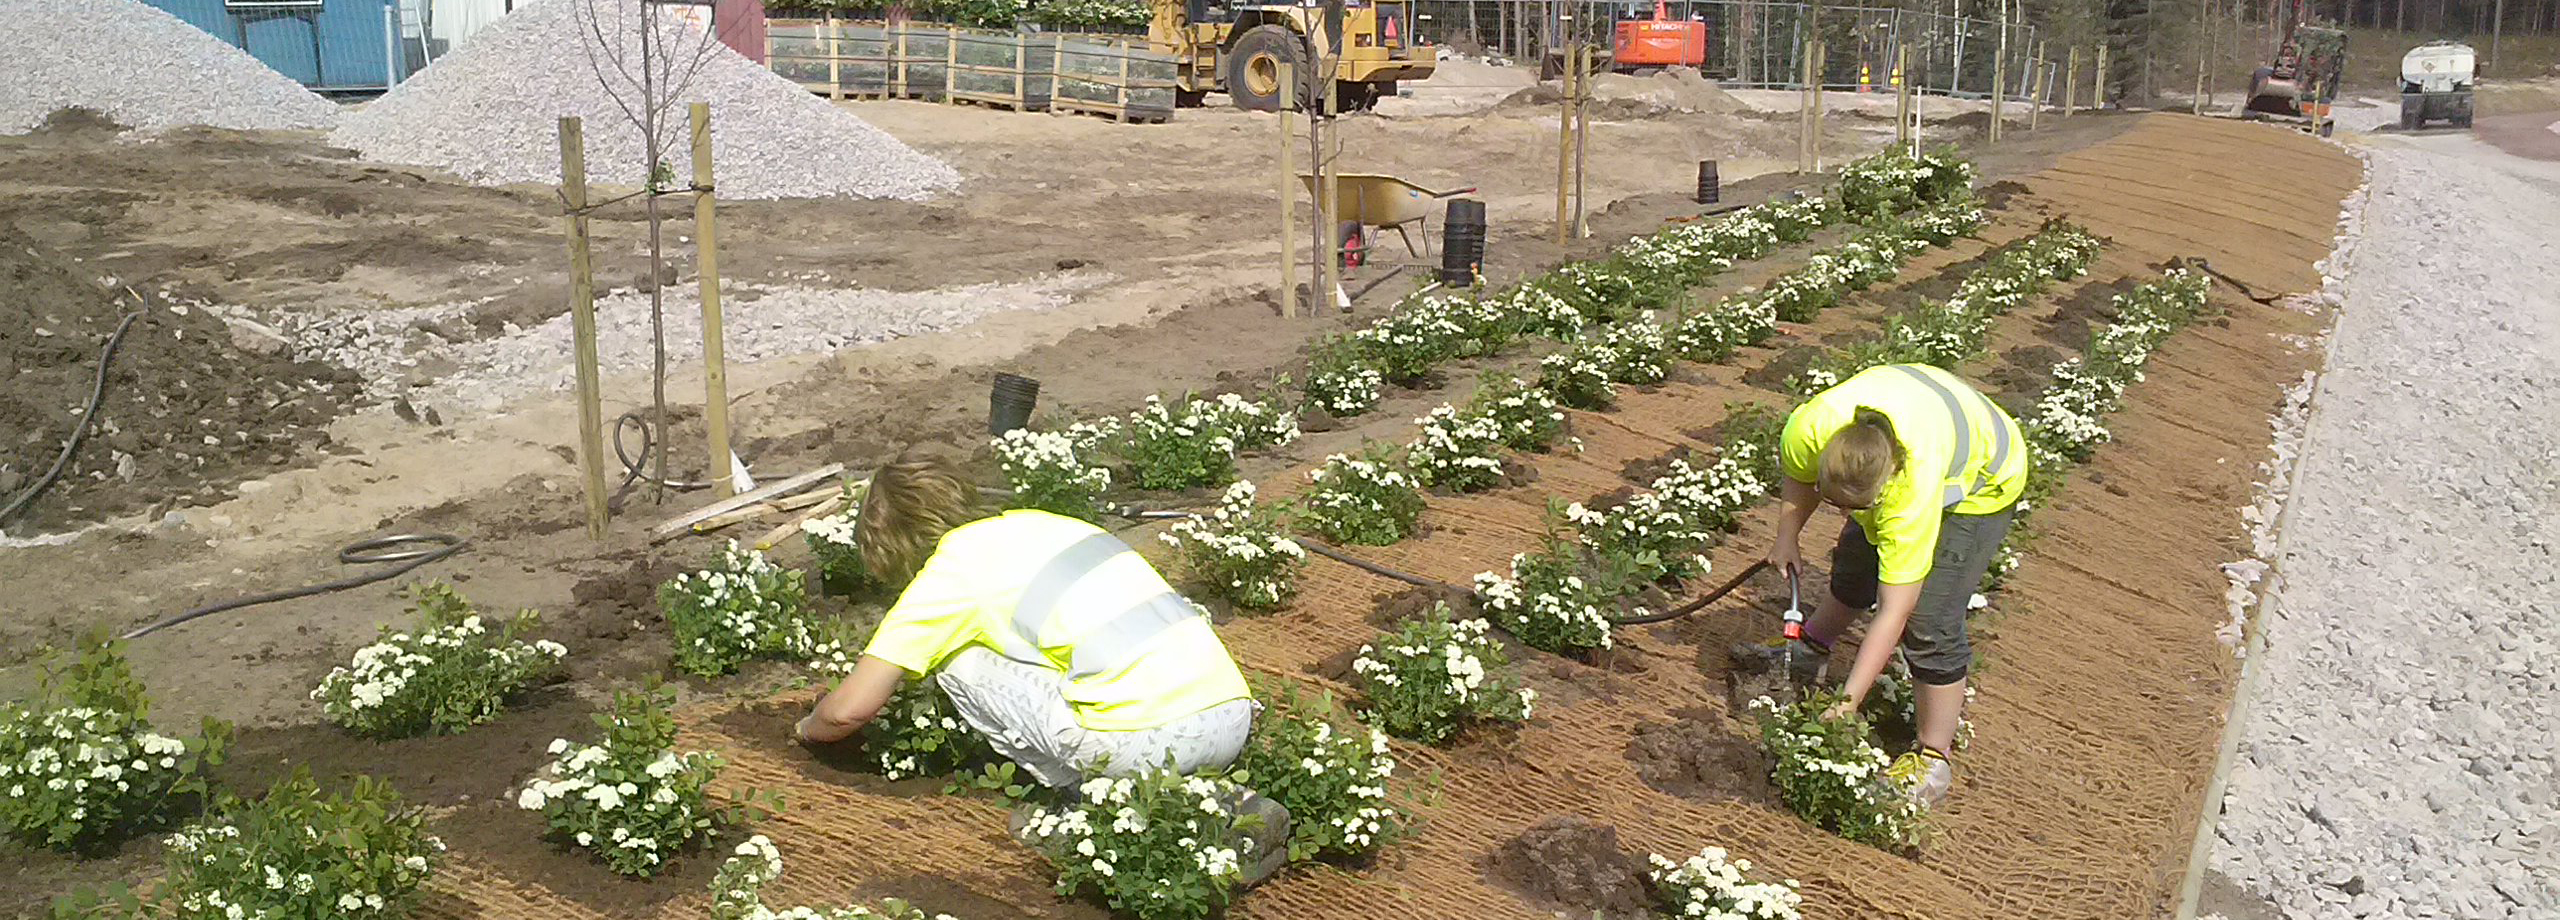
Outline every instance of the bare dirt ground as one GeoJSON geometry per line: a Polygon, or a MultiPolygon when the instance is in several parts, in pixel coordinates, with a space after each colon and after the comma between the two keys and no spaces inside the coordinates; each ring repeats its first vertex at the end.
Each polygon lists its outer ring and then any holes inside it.
{"type": "MultiPolygon", "coordinates": [[[[998,315],[962,330],[731,370],[742,452],[764,472],[790,472],[830,458],[860,464],[918,437],[967,438],[981,421],[986,378],[1000,368],[1044,378],[1044,407],[1072,412],[1121,411],[1149,392],[1253,385],[1293,361],[1300,343],[1347,320],[1284,321],[1273,314],[1271,120],[1213,109],[1155,127],[896,102],[856,105],[863,117],[959,167],[971,183],[958,197],[926,205],[796,202],[723,205],[723,265],[732,279],[789,281],[807,274],[899,292],[1018,280],[1076,263],[1115,280],[1065,309],[998,315]]],[[[380,750],[348,745],[315,721],[303,692],[399,608],[390,584],[241,611],[137,642],[133,655],[165,721],[213,714],[248,725],[233,782],[247,788],[294,764],[389,774],[411,798],[454,810],[441,824],[500,828],[513,815],[490,802],[611,687],[665,670],[651,586],[707,551],[707,540],[647,548],[638,531],[689,503],[634,504],[602,546],[581,533],[567,405],[540,397],[496,413],[411,424],[376,406],[337,420],[329,457],[271,465],[260,487],[156,529],[94,532],[66,545],[0,549],[0,583],[49,585],[40,601],[14,595],[0,630],[0,663],[95,626],[125,628],[185,606],[342,575],[329,553],[349,540],[388,530],[444,530],[473,538],[470,552],[419,574],[450,579],[487,606],[543,608],[550,633],[575,649],[572,680],[524,712],[462,738],[380,750]]],[[[138,146],[75,129],[0,141],[0,219],[84,268],[178,296],[273,310],[351,311],[475,300],[466,326],[436,332],[466,341],[563,310],[557,220],[544,189],[480,190],[426,175],[357,164],[305,137],[196,131],[138,146]]],[[[1508,278],[1696,210],[1685,198],[1697,158],[1722,158],[1732,200],[1753,200],[1794,181],[1765,172],[1793,154],[1792,123],[1687,114],[1594,125],[1591,188],[1597,239],[1560,248],[1544,241],[1553,171],[1552,112],[1359,119],[1346,122],[1346,170],[1396,173],[1429,185],[1479,185],[1494,214],[1492,273],[1508,278]]],[[[147,840],[113,861],[76,864],[5,852],[0,908],[22,909],[78,880],[126,875],[153,856],[147,840]]],[[[1979,157],[1994,180],[2057,169],[2070,152],[2125,132],[2132,118],[2078,118],[1979,157]]],[[[2175,207],[2132,206],[2119,231],[2150,253],[2213,244],[2237,228],[2155,228],[2175,207]]],[[[700,885],[669,881],[642,893],[579,894],[599,916],[641,916],[700,885]]],[[[640,276],[633,216],[617,212],[605,224],[606,272],[640,276]]],[[[1415,393],[1333,440],[1383,432],[1448,395],[1415,393]]],[[[2105,209],[2115,194],[2063,171],[2044,179],[2076,208],[2105,209]]],[[[1832,124],[1834,151],[1871,146],[1879,126],[1843,119],[1832,124]]],[[[531,835],[488,832],[481,853],[520,851],[531,835]]],[[[611,413],[637,404],[628,376],[613,380],[611,413]]],[[[947,816],[974,806],[916,798],[904,806],[947,816]]],[[[2287,252],[2254,269],[2281,279],[2300,258],[2287,252]]],[[[1411,282],[1390,277],[1364,303],[1382,305],[1411,282]]],[[[22,690],[33,668],[0,670],[0,687],[22,690]]],[[[698,403],[699,379],[681,374],[669,390],[698,403]]],[[[529,891],[522,881],[485,877],[495,890],[529,891]]],[[[896,878],[845,876],[868,892],[896,878]]]]}

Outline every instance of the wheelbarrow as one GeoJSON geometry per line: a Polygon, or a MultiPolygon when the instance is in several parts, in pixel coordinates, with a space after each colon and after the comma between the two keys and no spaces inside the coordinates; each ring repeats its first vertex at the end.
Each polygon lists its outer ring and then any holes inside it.
{"type": "MultiPolygon", "coordinates": [[[[1424,188],[1397,177],[1377,174],[1337,174],[1336,220],[1344,227],[1338,247],[1353,248],[1353,230],[1371,227],[1396,230],[1410,254],[1418,258],[1427,255],[1430,246],[1427,222],[1442,201],[1478,191],[1476,187],[1441,191],[1424,188]],[[1419,223],[1424,233],[1424,251],[1417,253],[1405,227],[1419,223]]],[[[1301,173],[1300,177],[1316,201],[1323,199],[1317,175],[1301,173]]]]}

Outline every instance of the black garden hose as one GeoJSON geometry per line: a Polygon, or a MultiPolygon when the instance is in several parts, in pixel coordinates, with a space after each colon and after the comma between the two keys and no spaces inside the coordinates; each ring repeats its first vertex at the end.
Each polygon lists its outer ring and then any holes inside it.
{"type": "Polygon", "coordinates": [[[468,545],[468,539],[448,534],[405,533],[369,539],[347,545],[337,553],[338,562],[350,565],[398,564],[333,581],[227,601],[178,613],[125,633],[122,638],[129,640],[214,613],[352,588],[393,578],[456,553],[468,545]],[[391,549],[408,544],[434,544],[425,548],[391,549]]]}
{"type": "Polygon", "coordinates": [[[1609,618],[1612,624],[1621,626],[1659,623],[1687,616],[1724,597],[1737,588],[1747,579],[1770,566],[1769,562],[1764,559],[1755,562],[1711,592],[1677,607],[1664,612],[1638,616],[1609,618]]]}
{"type": "Polygon", "coordinates": [[[627,493],[634,484],[646,480],[678,491],[691,491],[710,487],[713,483],[709,481],[675,480],[648,477],[646,470],[646,458],[650,456],[655,446],[655,434],[642,410],[633,410],[622,414],[615,421],[611,437],[613,449],[625,472],[625,477],[615,491],[616,500],[627,493]],[[635,460],[631,452],[626,450],[622,433],[627,427],[637,427],[640,433],[640,445],[637,452],[641,459],[635,460]]]}
{"type": "Polygon", "coordinates": [[[79,421],[49,470],[4,507],[0,507],[0,525],[4,525],[19,514],[63,475],[80,445],[93,425],[105,392],[108,371],[113,358],[130,327],[144,314],[138,310],[124,316],[103,347],[94,377],[92,391],[79,421]]]}

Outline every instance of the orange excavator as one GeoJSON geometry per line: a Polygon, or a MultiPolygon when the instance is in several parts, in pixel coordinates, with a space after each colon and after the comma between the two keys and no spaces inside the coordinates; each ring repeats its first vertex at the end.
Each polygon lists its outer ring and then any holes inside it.
{"type": "Polygon", "coordinates": [[[1611,69],[1623,73],[1643,73],[1674,66],[1702,68],[1707,60],[1708,30],[1705,22],[1671,18],[1665,0],[1656,0],[1651,20],[1627,20],[1616,23],[1611,58],[1611,69]]]}

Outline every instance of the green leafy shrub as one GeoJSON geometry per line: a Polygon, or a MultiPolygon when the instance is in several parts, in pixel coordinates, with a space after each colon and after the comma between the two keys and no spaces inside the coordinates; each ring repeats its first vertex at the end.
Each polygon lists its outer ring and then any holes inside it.
{"type": "Polygon", "coordinates": [[[1057,874],[1055,888],[1062,895],[1093,895],[1116,915],[1144,920],[1196,920],[1217,916],[1230,901],[1245,859],[1256,858],[1234,840],[1241,791],[1230,781],[1214,775],[1184,776],[1171,769],[1158,769],[1127,777],[1092,779],[1081,787],[1082,802],[1035,809],[1021,836],[1050,861],[1057,874]]]}
{"type": "Polygon", "coordinates": [[[731,540],[708,569],[677,576],[659,588],[659,600],[676,642],[674,665],[684,672],[707,678],[731,672],[748,659],[764,657],[809,657],[816,642],[807,615],[804,573],[776,566],[759,551],[741,548],[731,540]]]}
{"type": "Polygon", "coordinates": [[[1695,361],[1715,363],[1730,359],[1739,348],[1760,343],[1775,331],[1778,319],[1769,300],[1755,296],[1724,297],[1705,308],[1681,314],[1666,340],[1667,348],[1677,356],[1695,361]]]}
{"type": "Polygon", "coordinates": [[[12,702],[0,705],[0,830],[28,845],[72,852],[95,852],[140,831],[163,826],[190,810],[207,791],[205,771],[220,764],[229,735],[228,724],[206,718],[198,739],[184,740],[155,733],[148,719],[149,700],[144,687],[132,674],[120,641],[92,636],[81,641],[75,658],[57,670],[48,660],[41,688],[32,706],[12,702]]]}
{"type": "Polygon", "coordinates": [[[1614,404],[1615,392],[1612,376],[1618,362],[1614,350],[1602,342],[1586,341],[1542,357],[1537,387],[1550,394],[1562,405],[1585,410],[1603,410],[1614,404]]]}
{"type": "Polygon", "coordinates": [[[1092,423],[1078,423],[1061,432],[1040,432],[1018,428],[994,439],[992,446],[1012,493],[1008,508],[1038,510],[1089,521],[1098,520],[1098,499],[1112,484],[1112,472],[1098,460],[1102,444],[1118,436],[1117,421],[1107,419],[1092,423]]]}
{"type": "Polygon", "coordinates": [[[1386,735],[1374,728],[1345,730],[1337,726],[1338,711],[1328,696],[1304,700],[1292,685],[1268,714],[1256,721],[1254,733],[1233,767],[1235,779],[1283,805],[1291,817],[1289,847],[1293,861],[1329,857],[1356,857],[1375,852],[1404,833],[1409,814],[1390,800],[1388,782],[1396,766],[1386,735]]]}
{"type": "Polygon", "coordinates": [[[868,480],[844,482],[840,494],[841,507],[836,511],[803,519],[798,526],[817,563],[822,588],[826,593],[842,596],[863,595],[885,587],[867,569],[855,537],[861,503],[867,492],[868,480]]]}
{"type": "Polygon", "coordinates": [[[1579,548],[1550,534],[1538,552],[1514,554],[1508,576],[1491,572],[1478,573],[1472,582],[1489,620],[1533,648],[1563,654],[1611,647],[1613,624],[1604,610],[1612,591],[1584,577],[1579,548]]]}
{"type": "Polygon", "coordinates": [[[1843,698],[1832,694],[1813,694],[1793,705],[1781,705],[1763,696],[1750,704],[1759,721],[1764,746],[1772,758],[1772,778],[1785,805],[1802,819],[1847,839],[1887,849],[1916,846],[1924,832],[1925,813],[1917,803],[1884,775],[1891,758],[1869,741],[1864,723],[1855,719],[1825,720],[1822,714],[1843,698]]]}
{"type": "Polygon", "coordinates": [[[1229,485],[1217,507],[1206,516],[1179,521],[1159,538],[1182,553],[1183,564],[1192,581],[1213,596],[1223,598],[1241,610],[1271,610],[1284,604],[1297,593],[1296,580],[1306,563],[1306,551],[1290,535],[1288,523],[1278,515],[1256,507],[1254,485],[1241,480],[1229,485]]]}
{"type": "Polygon", "coordinates": [[[1533,710],[1536,692],[1520,685],[1500,644],[1490,637],[1490,624],[1482,618],[1452,622],[1446,604],[1439,604],[1427,617],[1405,621],[1372,643],[1362,646],[1353,663],[1354,680],[1369,700],[1368,719],[1393,736],[1434,744],[1475,723],[1524,721],[1533,710]]]}
{"type": "Polygon", "coordinates": [[[519,641],[539,623],[534,611],[524,610],[493,634],[463,595],[443,583],[425,583],[409,589],[418,621],[413,632],[397,632],[385,626],[380,641],[357,650],[350,665],[333,669],[310,694],[331,721],[363,735],[386,738],[459,732],[497,718],[508,698],[555,669],[566,656],[566,648],[551,640],[519,641]]]}
{"type": "Polygon", "coordinates": [[[1411,534],[1426,503],[1414,478],[1400,470],[1384,448],[1372,445],[1359,459],[1338,453],[1327,457],[1323,465],[1308,474],[1313,486],[1297,498],[1297,523],[1316,535],[1341,544],[1380,546],[1395,544],[1411,534]]]}
{"type": "Polygon", "coordinates": [[[1308,375],[1301,392],[1308,404],[1336,417],[1349,418],[1363,414],[1375,407],[1381,395],[1384,379],[1383,374],[1371,364],[1359,343],[1345,337],[1329,337],[1317,345],[1310,359],[1308,375]]]}
{"type": "Polygon", "coordinates": [[[1499,428],[1501,443],[1513,451],[1542,452],[1564,436],[1565,418],[1556,399],[1541,388],[1531,386],[1509,374],[1489,374],[1472,399],[1466,411],[1471,416],[1489,419],[1499,428]]]}
{"type": "Polygon", "coordinates": [[[928,916],[924,911],[898,899],[884,899],[877,907],[863,906],[821,909],[809,907],[794,907],[777,910],[765,904],[762,889],[782,876],[783,859],[769,838],[757,834],[735,848],[731,857],[720,867],[709,887],[712,895],[709,920],[957,920],[946,913],[928,916]]]}
{"type": "Polygon", "coordinates": [[[1241,443],[1237,432],[1223,426],[1223,417],[1209,411],[1197,400],[1185,399],[1179,411],[1151,394],[1143,407],[1130,417],[1123,456],[1129,466],[1131,482],[1140,489],[1177,490],[1232,481],[1235,475],[1234,462],[1241,443]]]}
{"type": "Polygon", "coordinates": [[[1648,318],[1637,318],[1610,326],[1600,335],[1600,344],[1606,348],[1609,380],[1617,383],[1634,384],[1658,383],[1667,378],[1669,353],[1665,329],[1648,318]]]}
{"type": "Polygon", "coordinates": [[[594,746],[557,738],[549,748],[556,759],[518,795],[518,807],[542,812],[552,833],[594,853],[616,872],[627,875],[649,876],[721,820],[743,820],[757,809],[752,806],[713,807],[706,790],[722,768],[721,758],[710,752],[675,753],[676,725],[671,714],[672,691],[618,691],[609,714],[596,717],[605,736],[594,746]]]}
{"type": "Polygon", "coordinates": [[[106,896],[103,903],[94,895],[75,899],[57,910],[57,916],[182,918],[204,920],[251,917],[273,920],[358,920],[405,916],[445,848],[425,830],[423,809],[407,806],[388,784],[358,776],[350,787],[325,796],[306,771],[298,770],[255,801],[226,796],[210,816],[167,839],[166,874],[146,901],[120,889],[106,896]]]}
{"type": "Polygon", "coordinates": [[[904,680],[875,718],[865,725],[857,737],[862,749],[885,778],[895,780],[924,776],[945,776],[969,772],[1002,760],[986,739],[961,718],[957,708],[937,682],[928,676],[904,680]]]}
{"type": "Polygon", "coordinates": [[[1420,382],[1432,371],[1459,353],[1467,330],[1452,320],[1448,314],[1451,305],[1439,298],[1425,297],[1352,334],[1368,364],[1380,372],[1388,381],[1408,385],[1420,382]]]}
{"type": "Polygon", "coordinates": [[[1408,447],[1405,462],[1422,483],[1461,492],[1483,490],[1500,482],[1502,475],[1502,431],[1490,418],[1462,416],[1453,406],[1443,404],[1415,421],[1419,428],[1416,438],[1408,447]]]}

